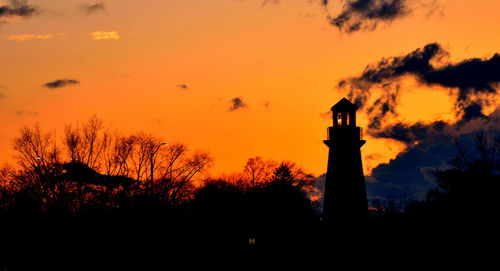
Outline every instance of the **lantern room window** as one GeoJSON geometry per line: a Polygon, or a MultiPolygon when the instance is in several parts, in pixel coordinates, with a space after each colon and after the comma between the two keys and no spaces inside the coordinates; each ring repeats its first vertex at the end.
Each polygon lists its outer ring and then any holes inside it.
{"type": "Polygon", "coordinates": [[[337,115],[337,126],[349,126],[349,113],[347,112],[339,112],[337,115]]]}

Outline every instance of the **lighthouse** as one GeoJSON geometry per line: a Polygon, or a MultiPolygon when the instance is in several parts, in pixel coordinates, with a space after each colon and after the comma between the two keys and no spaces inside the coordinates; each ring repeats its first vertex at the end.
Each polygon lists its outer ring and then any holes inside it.
{"type": "Polygon", "coordinates": [[[342,221],[347,223],[356,221],[366,216],[368,212],[368,208],[365,183],[362,165],[361,152],[361,148],[366,142],[363,138],[362,128],[356,126],[356,111],[359,107],[344,98],[331,108],[333,115],[333,126],[327,128],[327,139],[323,141],[329,148],[329,153],[325,187],[324,198],[323,212],[322,216],[323,220],[329,222],[342,221]]]}

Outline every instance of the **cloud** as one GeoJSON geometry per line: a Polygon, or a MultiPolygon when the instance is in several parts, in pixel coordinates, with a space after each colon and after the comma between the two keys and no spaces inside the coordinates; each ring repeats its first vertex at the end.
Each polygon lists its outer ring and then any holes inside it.
{"type": "Polygon", "coordinates": [[[10,4],[0,4],[0,19],[3,17],[29,17],[33,15],[37,12],[37,8],[27,3],[27,0],[9,0],[10,4]]]}
{"type": "Polygon", "coordinates": [[[475,135],[480,131],[486,131],[500,136],[500,108],[489,114],[485,115],[484,108],[496,104],[497,93],[500,80],[500,55],[496,54],[487,58],[472,58],[453,63],[444,61],[449,54],[440,44],[432,43],[401,56],[388,57],[366,67],[361,74],[342,80],[338,83],[339,88],[348,91],[348,98],[358,105],[368,116],[368,133],[371,137],[396,140],[405,144],[405,149],[389,162],[376,166],[369,177],[374,181],[367,183],[367,191],[371,198],[409,196],[420,198],[424,196],[428,190],[435,187],[434,169],[449,167],[457,153],[455,143],[456,139],[466,145],[473,145],[475,135]],[[436,91],[446,91],[455,103],[455,113],[458,117],[456,122],[438,120],[426,123],[422,122],[410,123],[399,121],[388,123],[387,116],[398,117],[399,97],[407,90],[402,87],[402,79],[413,78],[418,85],[436,89],[436,91]]]}
{"type": "Polygon", "coordinates": [[[229,110],[230,111],[235,111],[239,109],[245,108],[248,106],[242,101],[241,97],[236,97],[231,100],[231,104],[229,110]]]}
{"type": "Polygon", "coordinates": [[[184,90],[188,89],[188,86],[185,84],[180,84],[176,86],[177,88],[184,89],[184,90]]]}
{"type": "MultiPolygon", "coordinates": [[[[378,198],[408,196],[421,199],[425,196],[427,191],[436,187],[434,172],[439,169],[449,168],[453,163],[453,158],[459,154],[455,143],[459,141],[462,146],[474,146],[476,134],[482,132],[499,137],[500,135],[500,109],[498,109],[484,118],[472,120],[464,124],[452,123],[436,128],[430,125],[418,133],[412,133],[418,135],[419,142],[409,146],[394,159],[387,163],[380,164],[372,170],[371,178],[376,182],[367,183],[367,192],[371,198],[378,198]]],[[[471,158],[478,154],[469,151],[468,156],[471,158]]]]}
{"type": "Polygon", "coordinates": [[[60,79],[50,82],[44,84],[43,86],[48,88],[53,89],[64,87],[66,86],[79,84],[81,83],[77,80],[73,79],[60,79]]]}
{"type": "Polygon", "coordinates": [[[443,121],[435,121],[427,125],[426,123],[418,122],[413,124],[409,124],[401,122],[398,122],[382,129],[372,132],[370,136],[377,138],[388,138],[396,140],[404,143],[408,146],[415,144],[422,140],[426,139],[435,134],[441,134],[445,132],[445,129],[449,128],[450,124],[443,121]]]}
{"type": "Polygon", "coordinates": [[[261,6],[263,7],[269,4],[280,4],[280,0],[262,0],[261,6]]]}
{"type": "Polygon", "coordinates": [[[373,169],[370,178],[375,181],[370,182],[366,182],[368,198],[385,198],[387,197],[396,198],[409,196],[415,198],[422,199],[429,190],[435,188],[435,181],[432,174],[435,169],[448,167],[451,161],[452,157],[456,155],[456,151],[453,139],[446,137],[434,138],[434,140],[427,140],[416,145],[399,154],[388,163],[380,164],[373,169]]]}
{"type": "MultiPolygon", "coordinates": [[[[342,32],[350,34],[359,31],[373,31],[381,24],[389,24],[397,20],[411,15],[413,11],[423,9],[427,17],[437,14],[444,16],[442,0],[339,0],[335,1],[325,0],[321,0],[321,4],[326,11],[328,20],[330,24],[336,27],[342,32]],[[335,15],[330,14],[330,10],[339,10],[335,15]],[[341,5],[340,10],[336,5],[341,5]]],[[[279,4],[283,1],[277,0],[261,0],[262,7],[272,4],[279,4]]],[[[305,14],[308,17],[315,16],[312,14],[305,14]]],[[[313,0],[308,0],[309,3],[313,3],[313,0]]]]}
{"type": "Polygon", "coordinates": [[[19,110],[15,112],[16,115],[21,116],[25,116],[34,117],[38,115],[38,113],[34,111],[24,110],[19,110]]]}
{"type": "Polygon", "coordinates": [[[4,99],[6,97],[5,94],[4,95],[1,91],[0,94],[0,100],[4,99]]]}
{"type": "Polygon", "coordinates": [[[92,4],[88,4],[86,3],[81,5],[80,8],[84,13],[88,15],[96,12],[105,10],[106,8],[105,4],[102,2],[97,2],[99,3],[92,4]]]}
{"type": "MultiPolygon", "coordinates": [[[[436,0],[432,0],[431,3],[425,3],[429,1],[421,0],[342,0],[342,9],[339,14],[334,16],[328,15],[328,19],[332,25],[337,27],[341,32],[350,33],[361,31],[370,31],[376,29],[380,23],[390,23],[398,19],[408,16],[412,11],[421,7],[428,9],[427,14],[429,15],[435,12],[435,10],[440,9],[440,5],[436,3],[436,0]]],[[[327,0],[321,0],[326,9],[331,1],[327,0]]]]}
{"type": "Polygon", "coordinates": [[[418,84],[429,87],[438,87],[446,90],[453,99],[455,103],[456,114],[461,118],[461,123],[477,118],[484,118],[483,108],[494,103],[496,97],[498,84],[500,80],[500,55],[496,54],[486,59],[475,58],[463,60],[457,63],[445,63],[443,59],[449,54],[440,44],[432,43],[411,52],[407,55],[385,58],[374,64],[367,66],[362,74],[342,80],[338,84],[339,89],[348,89],[348,98],[361,108],[366,110],[369,120],[368,129],[372,132],[382,129],[382,121],[389,115],[397,115],[397,108],[400,95],[403,91],[400,85],[402,79],[408,77],[415,79],[418,84]],[[380,94],[371,105],[367,104],[374,89],[379,90],[380,94]]]}
{"type": "Polygon", "coordinates": [[[112,31],[108,32],[104,31],[95,31],[97,32],[93,32],[89,33],[92,39],[97,40],[119,40],[120,38],[120,36],[118,32],[116,31],[112,31]]]}
{"type": "Polygon", "coordinates": [[[12,40],[20,42],[34,40],[36,39],[41,40],[47,40],[51,39],[55,37],[63,37],[68,36],[64,33],[51,33],[47,34],[30,34],[14,35],[6,36],[5,39],[12,40]]]}
{"type": "Polygon", "coordinates": [[[270,109],[270,101],[264,101],[263,105],[266,109],[270,109]]]}

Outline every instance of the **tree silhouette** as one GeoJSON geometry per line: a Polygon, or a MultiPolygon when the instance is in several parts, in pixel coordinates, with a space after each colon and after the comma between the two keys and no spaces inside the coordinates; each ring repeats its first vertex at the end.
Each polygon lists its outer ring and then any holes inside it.
{"type": "Polygon", "coordinates": [[[246,177],[249,181],[251,186],[252,187],[269,179],[273,171],[276,166],[276,162],[269,160],[270,161],[265,161],[259,156],[248,159],[243,172],[246,177]]]}
{"type": "Polygon", "coordinates": [[[88,206],[96,206],[96,204],[110,208],[117,205],[112,203],[120,198],[128,198],[128,203],[133,198],[154,198],[163,204],[173,205],[178,204],[190,197],[192,187],[191,180],[212,164],[212,159],[208,153],[204,152],[189,153],[184,144],[174,143],[165,146],[161,138],[149,134],[138,133],[124,137],[118,133],[111,134],[104,128],[103,121],[94,116],[82,125],[67,125],[62,139],[63,145],[59,144],[55,132],[43,132],[39,124],[21,129],[19,136],[14,139],[13,144],[19,169],[3,167],[1,180],[2,186],[11,191],[32,191],[32,195],[38,197],[45,210],[58,206],[74,212],[88,206]]]}
{"type": "Polygon", "coordinates": [[[295,180],[293,175],[289,167],[284,163],[283,163],[278,167],[276,168],[272,177],[272,182],[281,183],[291,183],[295,180]]]}

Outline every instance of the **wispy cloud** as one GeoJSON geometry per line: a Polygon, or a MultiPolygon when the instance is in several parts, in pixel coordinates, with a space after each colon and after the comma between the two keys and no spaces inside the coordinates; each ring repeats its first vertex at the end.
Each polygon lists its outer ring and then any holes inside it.
{"type": "Polygon", "coordinates": [[[1,91],[0,94],[0,100],[4,99],[5,97],[5,93],[4,95],[1,91]]]}
{"type": "Polygon", "coordinates": [[[50,33],[48,34],[28,34],[14,35],[6,36],[5,39],[21,42],[35,40],[47,40],[51,39],[55,37],[64,37],[68,35],[64,33],[50,33]]]}
{"type": "Polygon", "coordinates": [[[89,33],[92,39],[97,40],[119,40],[120,38],[120,36],[118,32],[116,31],[112,31],[108,32],[104,31],[95,31],[97,32],[93,32],[89,33]]]}
{"type": "Polygon", "coordinates": [[[229,110],[230,111],[235,111],[239,109],[246,108],[247,106],[247,104],[243,102],[242,98],[240,97],[236,97],[231,100],[231,104],[229,110]]]}
{"type": "Polygon", "coordinates": [[[81,83],[77,80],[73,79],[57,79],[59,80],[52,81],[44,84],[43,86],[48,88],[53,89],[64,87],[70,85],[74,85],[79,84],[81,83]]]}
{"type": "Polygon", "coordinates": [[[104,11],[106,8],[105,4],[102,2],[97,2],[99,3],[92,4],[88,4],[86,3],[81,5],[80,8],[84,13],[88,15],[99,11],[104,11]]]}

